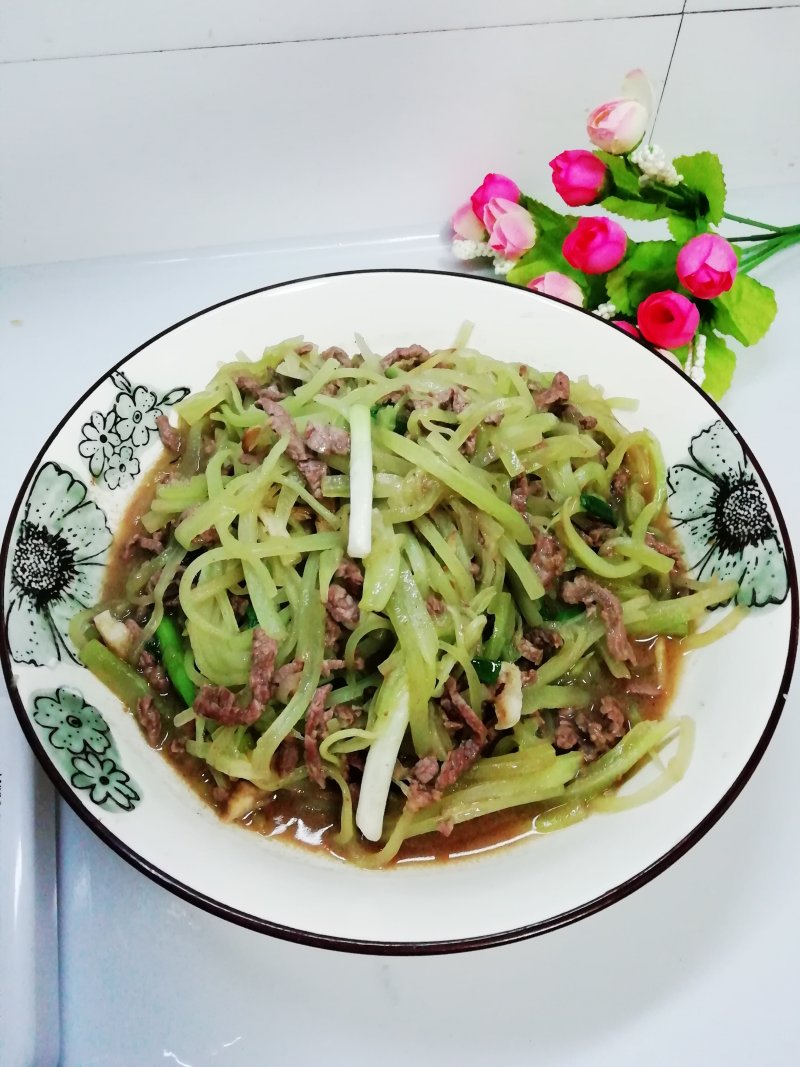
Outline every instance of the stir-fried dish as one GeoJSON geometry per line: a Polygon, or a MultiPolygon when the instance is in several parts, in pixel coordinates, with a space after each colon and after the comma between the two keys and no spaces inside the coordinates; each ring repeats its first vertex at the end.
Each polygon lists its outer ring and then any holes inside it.
{"type": "Polygon", "coordinates": [[[471,349],[466,330],[452,348],[430,352],[416,343],[378,356],[360,340],[356,354],[293,340],[268,348],[260,360],[225,363],[208,386],[178,404],[179,426],[158,420],[167,458],[137,497],[117,542],[103,602],[73,622],[83,662],[130,706],[150,744],[164,753],[223,816],[272,834],[291,824],[315,828],[304,837],[360,864],[380,865],[412,853],[414,838],[434,834],[434,853],[446,855],[462,824],[497,826],[497,813],[518,813],[541,833],[632,802],[615,787],[675,736],[678,754],[633,799],[648,799],[673,782],[690,755],[691,723],[663,716],[679,654],[707,609],[732,597],[731,582],[699,583],[687,575],[665,511],[666,475],[659,444],[649,432],[627,432],[613,412],[631,403],[607,398],[596,385],[493,360],[471,349]]]}

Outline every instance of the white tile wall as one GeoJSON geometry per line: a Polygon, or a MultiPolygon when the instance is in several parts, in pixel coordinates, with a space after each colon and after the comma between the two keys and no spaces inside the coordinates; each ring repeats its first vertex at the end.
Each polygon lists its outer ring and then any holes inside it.
{"type": "Polygon", "coordinates": [[[613,95],[625,70],[645,64],[658,88],[665,77],[680,16],[440,32],[0,65],[0,99],[14,103],[0,110],[0,145],[8,164],[0,170],[0,249],[5,263],[26,263],[407,226],[438,229],[489,168],[508,171],[533,194],[552,195],[546,162],[562,148],[584,144],[583,118],[589,107],[613,95]]]}
{"type": "MultiPolygon", "coordinates": [[[[723,162],[729,190],[800,183],[800,67],[796,56],[800,35],[800,6],[686,15],[683,20],[655,133],[656,141],[673,156],[706,148],[718,152],[723,162]]],[[[794,221],[800,216],[800,192],[794,221]]]]}
{"type": "Polygon", "coordinates": [[[93,55],[155,50],[316,39],[584,19],[597,19],[681,12],[684,0],[526,0],[495,0],[490,5],[483,0],[405,0],[401,3],[378,0],[292,0],[167,0],[69,0],[5,0],[0,7],[0,61],[93,55]]]}

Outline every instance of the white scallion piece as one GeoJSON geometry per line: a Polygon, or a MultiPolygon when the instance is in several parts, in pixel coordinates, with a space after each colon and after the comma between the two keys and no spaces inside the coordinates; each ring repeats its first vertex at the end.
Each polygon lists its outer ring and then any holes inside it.
{"type": "Polygon", "coordinates": [[[351,558],[362,558],[370,554],[372,535],[373,478],[371,427],[370,409],[365,405],[354,404],[350,410],[351,441],[350,446],[350,503],[348,553],[351,558]]]}
{"type": "Polygon", "coordinates": [[[377,697],[381,705],[377,710],[375,728],[378,735],[369,748],[363,773],[355,821],[358,828],[367,840],[378,841],[382,834],[385,811],[393,773],[401,743],[409,723],[409,694],[407,681],[403,672],[395,671],[391,677],[385,681],[377,697]]]}
{"type": "Polygon", "coordinates": [[[94,617],[93,622],[106,646],[122,659],[126,658],[132,643],[132,635],[124,623],[112,616],[109,611],[105,610],[94,617]]]}
{"type": "Polygon", "coordinates": [[[502,689],[495,701],[495,709],[498,727],[502,729],[509,729],[516,725],[520,720],[522,709],[522,682],[520,669],[514,663],[504,662],[501,667],[498,678],[498,685],[502,685],[502,689]]]}

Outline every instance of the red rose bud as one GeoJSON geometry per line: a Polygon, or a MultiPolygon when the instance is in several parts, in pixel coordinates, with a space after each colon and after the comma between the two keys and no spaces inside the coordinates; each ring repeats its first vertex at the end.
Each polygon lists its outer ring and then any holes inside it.
{"type": "Polygon", "coordinates": [[[553,185],[560,196],[570,206],[591,205],[601,198],[601,192],[606,179],[607,167],[589,151],[581,150],[566,150],[550,161],[553,185]]]}
{"type": "Polygon", "coordinates": [[[621,330],[627,333],[634,338],[639,339],[641,335],[638,329],[633,324],[623,320],[612,320],[612,325],[614,325],[621,330]]]}
{"type": "Polygon", "coordinates": [[[515,204],[519,202],[521,192],[518,186],[512,180],[501,174],[490,173],[486,175],[482,183],[473,193],[470,199],[472,209],[475,215],[483,224],[487,230],[491,230],[491,223],[485,216],[486,207],[491,200],[498,199],[509,201],[515,204]]]}
{"type": "Polygon", "coordinates": [[[576,227],[568,234],[563,243],[562,250],[564,257],[570,265],[586,274],[599,274],[607,272],[616,267],[624,257],[627,241],[625,232],[620,225],[605,217],[599,216],[580,219],[576,227]]]}
{"type": "Polygon", "coordinates": [[[728,241],[716,234],[706,233],[693,238],[686,243],[680,251],[677,258],[676,271],[681,284],[696,297],[703,299],[712,299],[731,289],[738,269],[737,256],[728,241]]]}
{"type": "Polygon", "coordinates": [[[688,343],[694,335],[699,324],[699,313],[695,304],[687,298],[670,290],[655,293],[648,297],[639,305],[637,313],[637,322],[642,335],[651,343],[659,348],[676,349],[688,343]]]}

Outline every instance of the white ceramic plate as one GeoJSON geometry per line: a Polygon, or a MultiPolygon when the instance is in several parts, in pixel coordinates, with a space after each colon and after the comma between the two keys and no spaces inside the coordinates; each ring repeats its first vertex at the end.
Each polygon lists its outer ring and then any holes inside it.
{"type": "Polygon", "coordinates": [[[171,327],[128,356],[74,404],[42,449],[20,491],[3,543],[3,667],[16,711],[30,744],[67,801],[104,841],[151,878],[196,904],[242,925],[306,943],[343,949],[403,953],[463,950],[516,940],[570,923],[625,896],[659,873],[702,837],[742,789],[770,740],[786,696],[797,646],[797,583],[785,525],[760,467],[725,415],[673,364],[609,324],[556,300],[489,280],[427,271],[371,271],[310,278],[267,288],[224,302],[171,327]],[[474,321],[473,346],[494,357],[589,377],[611,396],[638,397],[640,408],[621,417],[630,428],[649,427],[661,441],[670,470],[671,510],[681,526],[691,563],[741,578],[743,599],[762,602],[731,635],[688,658],[675,698],[675,709],[694,718],[697,730],[695,753],[684,780],[656,801],[621,814],[592,818],[567,830],[458,862],[364,871],[218,821],[147,743],[118,700],[76,662],[64,634],[67,616],[96,596],[112,532],[148,465],[161,453],[154,420],[188,389],[202,388],[220,363],[241,351],[256,359],[266,345],[300,333],[322,345],[352,348],[356,330],[379,352],[416,342],[431,348],[448,346],[464,320],[474,321]]]}

